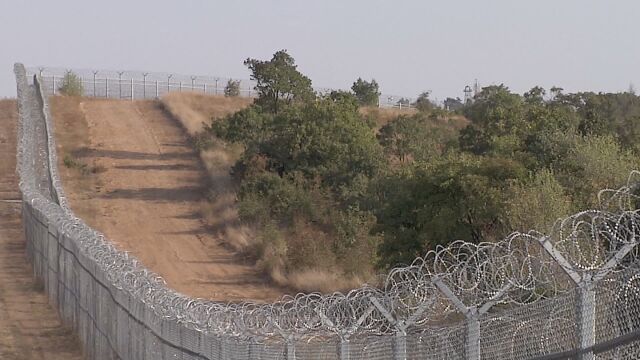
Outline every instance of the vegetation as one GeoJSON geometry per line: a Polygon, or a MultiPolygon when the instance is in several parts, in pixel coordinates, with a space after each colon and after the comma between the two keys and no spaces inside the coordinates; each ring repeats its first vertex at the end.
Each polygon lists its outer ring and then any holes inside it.
{"type": "Polygon", "coordinates": [[[558,218],[595,205],[597,189],[622,185],[631,170],[639,167],[640,98],[632,94],[565,93],[555,87],[548,98],[544,89],[537,87],[520,96],[503,85],[485,87],[464,107],[459,99],[450,99],[448,110],[437,107],[429,101],[427,92],[419,96],[418,111],[395,112],[392,117],[365,106],[377,103],[378,83],[358,79],[350,92],[335,92],[321,97],[310,92],[310,80],[296,70],[292,56],[281,50],[269,61],[246,60],[260,95],[251,106],[208,123],[204,135],[242,149],[231,171],[236,186],[239,221],[255,233],[255,240],[246,249],[276,281],[308,290],[336,290],[367,280],[378,270],[410,261],[438,245],[460,239],[473,242],[496,241],[514,230],[548,231],[558,218]],[[306,274],[313,274],[313,281],[325,280],[330,285],[299,284],[306,274]]]}
{"type": "Polygon", "coordinates": [[[238,80],[229,79],[224,89],[224,95],[227,97],[236,97],[240,96],[240,81],[238,80]]]}
{"type": "Polygon", "coordinates": [[[353,84],[351,88],[360,105],[365,106],[377,106],[379,102],[380,93],[378,84],[374,78],[369,82],[366,81],[360,78],[358,78],[353,84]]]}
{"type": "Polygon", "coordinates": [[[433,104],[429,98],[430,94],[429,92],[424,92],[419,95],[417,99],[416,98],[415,106],[419,111],[424,112],[429,112],[433,110],[434,109],[434,105],[433,104]]]}
{"type": "Polygon", "coordinates": [[[84,90],[82,82],[79,76],[69,70],[62,79],[62,81],[58,89],[61,94],[67,96],[81,96],[84,94],[84,90]]]}
{"type": "Polygon", "coordinates": [[[63,159],[63,163],[66,168],[79,170],[82,175],[96,174],[106,171],[106,167],[102,165],[96,165],[90,166],[80,161],[68,154],[66,154],[63,159]]]}
{"type": "Polygon", "coordinates": [[[308,101],[314,98],[314,94],[311,85],[311,80],[299,72],[293,58],[288,54],[286,50],[280,50],[273,55],[272,59],[268,61],[264,61],[248,58],[244,63],[250,70],[252,74],[251,79],[257,81],[255,89],[258,93],[258,98],[255,104],[260,106],[266,111],[274,113],[278,113],[279,108],[283,106],[289,105],[296,101],[308,101]]]}

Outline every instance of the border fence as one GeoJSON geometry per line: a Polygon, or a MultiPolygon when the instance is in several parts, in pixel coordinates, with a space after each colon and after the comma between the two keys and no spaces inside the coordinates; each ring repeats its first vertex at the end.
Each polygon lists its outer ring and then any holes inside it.
{"type": "MultiPolygon", "coordinates": [[[[239,81],[239,96],[246,97],[254,97],[258,95],[254,89],[256,82],[252,80],[242,79],[234,79],[203,75],[183,75],[171,73],[135,71],[124,71],[73,69],[68,69],[49,67],[27,68],[28,77],[38,74],[42,80],[42,87],[47,95],[57,95],[65,75],[70,72],[78,76],[83,86],[85,96],[116,99],[157,99],[170,92],[193,92],[210,95],[224,95],[224,90],[229,80],[239,81]]],[[[413,98],[387,94],[380,94],[378,107],[389,108],[412,108],[415,101],[413,98]]],[[[315,87],[315,91],[321,94],[328,93],[335,89],[315,87]]]]}
{"type": "Polygon", "coordinates": [[[614,190],[604,190],[599,193],[600,209],[580,212],[558,222],[549,233],[515,233],[496,243],[474,244],[458,241],[430,252],[410,265],[391,270],[380,288],[365,286],[346,293],[289,295],[272,304],[224,303],[187,297],[167,287],[163,280],[125,252],[117,250],[110,241],[75,216],[68,205],[57,170],[56,150],[44,81],[38,74],[29,80],[22,64],[15,64],[19,112],[18,164],[27,250],[36,277],[42,281],[51,304],[57,308],[64,322],[75,329],[89,359],[332,359],[341,360],[410,359],[636,359],[640,357],[640,214],[637,208],[640,173],[632,172],[627,186],[614,190]]]}

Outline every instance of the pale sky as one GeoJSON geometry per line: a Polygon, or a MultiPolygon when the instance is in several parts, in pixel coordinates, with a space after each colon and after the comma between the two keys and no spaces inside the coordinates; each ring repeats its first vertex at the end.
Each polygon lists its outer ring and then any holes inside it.
{"type": "Polygon", "coordinates": [[[547,88],[556,85],[571,91],[625,91],[632,82],[640,88],[640,0],[538,0],[534,1],[502,0],[434,1],[424,0],[388,1],[366,0],[252,0],[234,1],[102,0],[0,0],[0,32],[3,42],[0,58],[0,97],[15,97],[14,62],[22,62],[28,66],[157,71],[249,79],[249,73],[242,63],[247,57],[267,59],[278,49],[288,49],[302,72],[312,79],[314,86],[348,89],[356,78],[376,79],[385,93],[413,97],[425,90],[431,90],[436,98],[462,96],[462,89],[477,80],[483,85],[504,83],[519,93],[537,85],[547,88]]]}

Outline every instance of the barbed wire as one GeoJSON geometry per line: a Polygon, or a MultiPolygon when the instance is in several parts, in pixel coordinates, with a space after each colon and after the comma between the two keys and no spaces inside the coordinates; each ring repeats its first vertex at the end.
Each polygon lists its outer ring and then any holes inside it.
{"type": "MultiPolygon", "coordinates": [[[[131,98],[132,94],[134,98],[154,98],[170,92],[188,91],[219,95],[224,94],[224,89],[228,81],[239,81],[239,96],[254,97],[257,93],[254,88],[256,84],[255,80],[206,75],[188,75],[165,72],[133,71],[119,71],[99,69],[70,69],[55,67],[30,67],[26,69],[28,75],[40,75],[46,84],[45,93],[55,93],[63,78],[67,73],[71,72],[79,77],[87,96],[131,98]]],[[[379,97],[379,106],[386,108],[414,108],[416,98],[383,93],[379,97]]],[[[342,89],[322,87],[312,87],[318,95],[325,95],[342,89]]],[[[437,103],[440,107],[443,103],[437,103]]]]}
{"type": "MultiPolygon", "coordinates": [[[[131,255],[116,248],[109,240],[74,215],[68,203],[58,174],[54,135],[42,84],[36,76],[33,86],[29,86],[24,67],[16,65],[20,114],[18,150],[20,183],[24,201],[38,211],[63,236],[72,240],[81,255],[104,273],[112,286],[130,295],[159,317],[207,334],[230,336],[256,343],[310,341],[322,341],[338,337],[342,342],[358,337],[406,334],[417,339],[440,339],[455,348],[460,341],[461,314],[477,320],[480,315],[532,309],[540,302],[568,302],[583,279],[602,282],[604,290],[610,283],[616,307],[631,298],[640,303],[640,276],[638,272],[638,243],[640,239],[640,215],[637,209],[640,173],[633,171],[627,184],[619,189],[607,189],[598,193],[601,209],[580,212],[558,221],[548,235],[536,232],[514,233],[495,243],[473,243],[458,241],[436,248],[407,266],[391,269],[380,288],[365,285],[346,293],[288,295],[273,303],[263,304],[251,302],[227,303],[189,297],[170,289],[161,277],[143,266],[131,255]],[[41,187],[43,176],[47,180],[45,188],[41,187]]],[[[493,323],[511,323],[513,331],[509,336],[518,337],[524,332],[566,325],[576,320],[552,311],[547,317],[524,320],[517,316],[502,315],[490,318],[493,323]]],[[[539,334],[533,352],[542,353],[561,347],[547,345],[553,340],[539,334]]],[[[620,315],[628,322],[629,316],[620,315]]],[[[623,325],[630,329],[638,326],[623,325]]]]}

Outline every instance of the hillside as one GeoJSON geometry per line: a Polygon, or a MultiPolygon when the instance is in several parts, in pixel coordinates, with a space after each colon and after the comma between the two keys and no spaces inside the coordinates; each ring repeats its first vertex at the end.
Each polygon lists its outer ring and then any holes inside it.
{"type": "Polygon", "coordinates": [[[224,301],[239,301],[243,300],[270,301],[280,297],[286,290],[272,285],[252,264],[226,247],[206,229],[199,214],[199,204],[207,188],[208,178],[186,135],[175,121],[155,101],[113,101],[58,97],[52,97],[52,115],[55,121],[61,174],[73,210],[91,226],[101,231],[120,248],[133,254],[147,267],[164,277],[169,286],[187,295],[224,301]]]}

